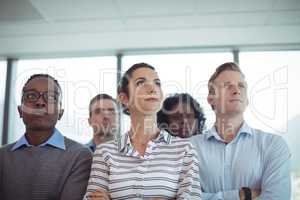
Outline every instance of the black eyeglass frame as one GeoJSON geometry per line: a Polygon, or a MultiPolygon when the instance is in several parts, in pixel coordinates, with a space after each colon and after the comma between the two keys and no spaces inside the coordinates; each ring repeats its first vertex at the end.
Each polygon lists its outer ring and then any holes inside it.
{"type": "Polygon", "coordinates": [[[26,102],[33,103],[37,102],[41,97],[42,96],[44,101],[47,103],[59,103],[60,93],[56,91],[51,91],[39,92],[35,90],[24,90],[22,93],[22,101],[26,102]],[[29,93],[31,93],[36,95],[36,99],[30,99],[25,95],[29,93]],[[49,95],[49,93],[52,94],[54,95],[49,95]]]}

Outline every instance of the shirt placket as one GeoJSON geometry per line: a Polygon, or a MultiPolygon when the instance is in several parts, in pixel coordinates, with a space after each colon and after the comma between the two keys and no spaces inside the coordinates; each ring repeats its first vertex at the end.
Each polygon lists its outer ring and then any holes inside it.
{"type": "Polygon", "coordinates": [[[232,156],[232,146],[229,142],[229,144],[225,145],[224,150],[224,180],[223,187],[225,190],[229,190],[231,187],[232,186],[228,184],[231,183],[231,172],[232,156]]]}
{"type": "Polygon", "coordinates": [[[140,156],[139,154],[139,159],[143,160],[142,161],[140,165],[138,167],[138,171],[142,172],[141,173],[141,178],[137,183],[135,187],[136,193],[137,200],[138,199],[144,199],[145,192],[144,189],[145,182],[145,178],[147,175],[147,174],[149,167],[149,161],[151,156],[151,152],[152,152],[156,145],[154,142],[150,141],[147,146],[144,156],[140,156]]]}

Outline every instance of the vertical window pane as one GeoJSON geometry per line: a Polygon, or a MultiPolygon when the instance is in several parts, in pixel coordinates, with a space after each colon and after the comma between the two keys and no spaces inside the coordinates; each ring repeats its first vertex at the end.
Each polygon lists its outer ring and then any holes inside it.
{"type": "Polygon", "coordinates": [[[4,103],[5,94],[6,78],[6,61],[0,60],[0,72],[2,77],[0,81],[0,131],[1,129],[0,136],[0,147],[2,143],[2,137],[3,119],[4,103]]]}
{"type": "MultiPolygon", "coordinates": [[[[214,119],[214,115],[211,109],[206,100],[208,92],[207,85],[209,77],[214,71],[216,67],[226,62],[233,62],[233,54],[229,52],[227,53],[206,53],[184,54],[149,55],[124,56],[123,61],[123,66],[122,71],[124,72],[131,66],[136,63],[145,62],[155,67],[161,80],[164,96],[168,96],[169,94],[186,92],[190,94],[199,101],[200,105],[203,107],[205,114],[207,118],[207,125],[209,126],[213,123],[214,119]]],[[[128,122],[123,125],[128,125],[128,122]]]]}
{"type": "Polygon", "coordinates": [[[30,76],[37,73],[47,73],[55,77],[58,81],[62,88],[64,114],[61,120],[57,124],[58,129],[61,130],[64,135],[80,142],[87,142],[92,136],[92,130],[88,124],[88,108],[89,102],[93,97],[99,93],[107,93],[114,97],[116,96],[116,57],[91,57],[89,58],[79,58],[57,59],[29,60],[21,60],[18,62],[15,92],[15,105],[14,116],[15,122],[14,126],[15,130],[13,131],[14,135],[10,136],[10,142],[15,141],[20,138],[20,136],[24,134],[25,128],[23,123],[17,113],[17,107],[20,103],[22,87],[30,76]]]}
{"type": "Polygon", "coordinates": [[[248,52],[240,53],[240,60],[241,66],[245,73],[249,84],[249,95],[250,103],[248,107],[247,114],[248,122],[252,125],[258,128],[282,135],[288,142],[292,155],[292,159],[293,199],[300,199],[300,154],[298,153],[300,150],[300,136],[299,132],[300,128],[300,108],[299,93],[300,55],[300,51],[280,51],[276,52],[248,52]]]}

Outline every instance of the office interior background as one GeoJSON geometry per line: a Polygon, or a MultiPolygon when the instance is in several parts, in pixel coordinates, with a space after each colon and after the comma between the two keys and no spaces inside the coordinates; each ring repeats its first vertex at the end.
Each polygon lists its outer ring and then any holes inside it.
{"type": "MultiPolygon", "coordinates": [[[[208,79],[216,67],[225,62],[232,61],[239,63],[246,76],[249,87],[248,93],[250,102],[246,112],[246,120],[251,126],[283,136],[288,143],[292,154],[292,183],[294,200],[300,200],[300,101],[299,97],[300,51],[300,0],[188,0],[183,1],[175,0],[150,1],[142,0],[54,0],[50,1],[36,0],[0,0],[0,129],[0,146],[16,141],[24,132],[24,126],[16,111],[20,101],[22,87],[31,74],[38,73],[48,73],[57,78],[63,89],[63,104],[65,111],[64,115],[57,125],[64,135],[77,141],[84,143],[92,138],[92,130],[88,125],[88,105],[91,98],[99,93],[107,93],[115,97],[118,80],[123,72],[133,64],[139,62],[146,62],[156,67],[162,81],[162,85],[165,96],[177,92],[188,92],[196,98],[204,109],[207,120],[207,127],[211,127],[215,116],[206,101],[208,79]]],[[[128,128],[128,118],[121,116],[120,122],[122,133],[128,128]]]]}

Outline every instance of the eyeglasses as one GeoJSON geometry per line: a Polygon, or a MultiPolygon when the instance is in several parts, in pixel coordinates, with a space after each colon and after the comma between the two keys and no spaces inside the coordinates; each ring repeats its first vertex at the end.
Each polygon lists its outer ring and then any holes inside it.
{"type": "Polygon", "coordinates": [[[23,94],[22,99],[27,102],[33,103],[39,100],[39,99],[42,95],[44,101],[47,103],[57,103],[60,95],[59,94],[58,92],[52,92],[48,91],[44,92],[40,92],[33,90],[29,90],[27,91],[23,91],[23,94]]]}

